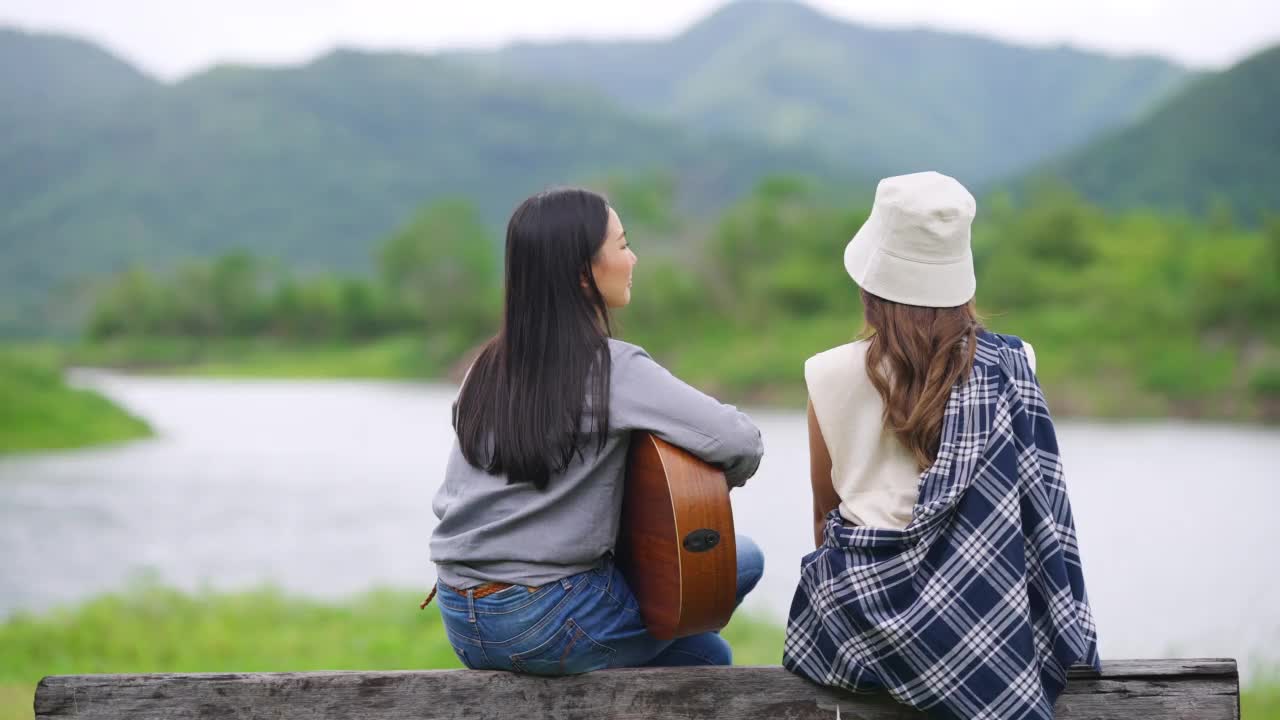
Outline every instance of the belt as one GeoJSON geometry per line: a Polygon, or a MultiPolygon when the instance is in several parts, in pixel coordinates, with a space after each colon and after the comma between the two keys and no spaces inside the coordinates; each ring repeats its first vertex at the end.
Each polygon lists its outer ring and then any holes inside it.
{"type": "MultiPolygon", "coordinates": [[[[439,583],[453,592],[466,596],[470,593],[473,598],[482,598],[512,587],[516,587],[516,585],[504,583],[492,582],[467,589],[456,588],[444,583],[439,583]]],[[[535,592],[538,588],[526,586],[529,593],[535,592]]]]}
{"type": "MultiPolygon", "coordinates": [[[[440,581],[437,584],[458,594],[466,596],[470,593],[472,598],[482,598],[516,586],[512,584],[494,582],[486,583],[476,587],[467,589],[456,588],[440,581]]],[[[437,589],[433,587],[429,595],[424,602],[420,605],[420,609],[425,609],[434,597],[437,589]]],[[[529,593],[535,592],[538,588],[526,586],[529,593]]]]}

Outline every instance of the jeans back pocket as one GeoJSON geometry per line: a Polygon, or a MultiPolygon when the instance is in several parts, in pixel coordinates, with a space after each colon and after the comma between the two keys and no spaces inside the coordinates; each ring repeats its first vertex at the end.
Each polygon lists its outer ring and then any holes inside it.
{"type": "Polygon", "coordinates": [[[555,676],[582,673],[607,668],[616,651],[591,639],[573,619],[568,619],[549,639],[528,651],[513,654],[509,657],[516,671],[533,674],[555,676]]]}
{"type": "Polygon", "coordinates": [[[472,669],[485,669],[478,660],[476,651],[469,651],[464,645],[456,643],[451,640],[450,644],[460,662],[467,668],[472,669]]]}

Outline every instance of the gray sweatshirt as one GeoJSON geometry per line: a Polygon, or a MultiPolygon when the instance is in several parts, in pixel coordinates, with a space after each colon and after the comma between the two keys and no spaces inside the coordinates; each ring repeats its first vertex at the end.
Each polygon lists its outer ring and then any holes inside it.
{"type": "Polygon", "coordinates": [[[593,439],[562,474],[553,474],[543,491],[528,483],[507,484],[506,475],[491,475],[467,462],[455,437],[443,484],[433,500],[433,512],[440,520],[431,537],[430,550],[440,581],[464,589],[491,581],[536,586],[597,567],[605,554],[613,549],[618,530],[630,434],[634,430],[646,430],[708,462],[722,467],[730,485],[739,486],[755,473],[763,453],[761,434],[747,415],[692,388],[661,367],[640,347],[610,338],[611,368],[609,434],[601,452],[593,439]]]}

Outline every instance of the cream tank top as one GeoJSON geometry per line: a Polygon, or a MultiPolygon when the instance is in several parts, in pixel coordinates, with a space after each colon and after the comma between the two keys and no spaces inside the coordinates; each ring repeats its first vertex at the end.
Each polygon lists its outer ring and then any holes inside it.
{"type": "MultiPolygon", "coordinates": [[[[850,523],[875,528],[903,529],[911,521],[921,475],[913,457],[883,422],[884,403],[866,373],[866,353],[869,341],[862,340],[831,349],[809,358],[805,364],[805,377],[809,398],[832,461],[832,483],[840,501],[840,514],[850,523]]],[[[1035,355],[1031,344],[1024,343],[1030,366],[1035,371],[1035,355]]]]}

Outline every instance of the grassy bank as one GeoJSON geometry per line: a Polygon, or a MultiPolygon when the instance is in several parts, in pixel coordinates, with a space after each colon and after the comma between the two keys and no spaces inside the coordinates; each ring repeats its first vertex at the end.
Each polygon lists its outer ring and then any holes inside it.
{"type": "MultiPolygon", "coordinates": [[[[145,372],[217,377],[442,379],[449,376],[468,349],[445,338],[430,342],[419,336],[408,335],[361,343],[295,344],[273,339],[124,339],[64,348],[65,362],[145,372]]],[[[1158,392],[1151,389],[1149,379],[1123,370],[1121,363],[1092,345],[1082,344],[1069,337],[1078,328],[1066,327],[1055,335],[1053,324],[1015,314],[988,320],[994,330],[1025,335],[1036,347],[1039,375],[1052,409],[1060,416],[1128,419],[1177,417],[1256,422],[1280,422],[1280,404],[1270,392],[1255,392],[1232,377],[1237,359],[1225,349],[1212,364],[1196,363],[1193,375],[1201,386],[1193,392],[1158,392]]],[[[658,335],[628,332],[624,313],[620,338],[643,345],[678,376],[728,402],[802,408],[806,399],[801,369],[807,356],[853,339],[859,323],[841,318],[816,318],[772,328],[765,343],[749,328],[719,327],[675,340],[658,335]]],[[[1155,348],[1148,355],[1166,364],[1180,360],[1155,348]]],[[[1163,365],[1153,364],[1148,373],[1166,372],[1163,365]]]]}
{"type": "Polygon", "coordinates": [[[269,338],[233,339],[168,338],[129,338],[67,347],[62,351],[67,364],[118,368],[135,371],[203,376],[282,378],[429,378],[447,374],[450,362],[465,350],[447,338],[429,341],[420,336],[405,335],[364,342],[299,343],[269,338]]]}
{"type": "Polygon", "coordinates": [[[1241,720],[1273,720],[1280,719],[1280,674],[1276,674],[1272,679],[1256,681],[1250,684],[1242,693],[1241,704],[1241,720]]]}
{"type": "Polygon", "coordinates": [[[0,347],[0,453],[47,449],[62,449],[123,441],[145,436],[150,432],[147,424],[125,412],[94,392],[68,387],[62,380],[61,349],[50,346],[0,347]]]}
{"type": "MultiPolygon", "coordinates": [[[[36,616],[18,615],[0,625],[0,720],[30,720],[33,687],[43,675],[78,673],[289,671],[344,669],[378,670],[452,668],[461,667],[445,638],[437,609],[417,610],[422,595],[401,591],[372,591],[339,604],[293,598],[269,589],[233,594],[186,594],[156,587],[140,587],[125,594],[100,596],[78,607],[36,616]]],[[[725,632],[740,664],[777,664],[780,660],[782,629],[766,622],[745,618],[735,620],[725,632]]]]}
{"type": "MultiPolygon", "coordinates": [[[[419,593],[387,590],[372,591],[339,603],[300,599],[267,588],[241,593],[183,593],[148,585],[120,594],[105,594],[76,607],[37,616],[18,614],[0,625],[0,720],[29,720],[35,683],[44,675],[86,673],[285,671],[345,669],[378,670],[452,668],[461,667],[448,644],[436,610],[418,611],[419,593]]],[[[774,623],[740,616],[723,632],[734,648],[736,663],[744,665],[779,664],[784,630],[774,623]]],[[[1242,694],[1242,717],[1246,720],[1280,720],[1280,674],[1273,680],[1254,681],[1242,694]]]]}
{"type": "MultiPolygon", "coordinates": [[[[1038,375],[1054,412],[1061,417],[1133,419],[1174,417],[1245,422],[1280,422],[1280,374],[1244,374],[1241,353],[1227,345],[1215,350],[1198,347],[1190,338],[1137,349],[1137,342],[1100,344],[1078,342],[1088,331],[1070,318],[1049,313],[1016,312],[986,319],[992,330],[1021,335],[1036,345],[1038,375]],[[1137,351],[1150,360],[1135,370],[1123,355],[1137,351]]],[[[41,363],[50,368],[57,364],[99,366],[139,372],[218,377],[442,379],[457,375],[459,364],[472,348],[468,342],[446,333],[430,336],[408,334],[367,341],[300,342],[276,338],[124,338],[41,349],[41,363]]],[[[817,316],[770,326],[762,337],[760,328],[707,324],[681,332],[646,330],[629,309],[619,313],[620,338],[642,345],[678,376],[726,401],[757,406],[803,407],[806,395],[801,371],[806,357],[851,340],[859,329],[857,317],[817,316]]],[[[1261,345],[1253,355],[1271,357],[1261,345]]]]}
{"type": "MultiPolygon", "coordinates": [[[[1036,348],[1038,378],[1052,409],[1057,416],[1120,419],[1160,419],[1174,417],[1190,419],[1272,423],[1280,422],[1280,399],[1270,385],[1254,387],[1248,377],[1239,377],[1240,358],[1230,348],[1214,352],[1194,347],[1192,341],[1142,351],[1151,361],[1139,370],[1127,366],[1115,349],[1080,342],[1073,326],[1060,327],[1024,313],[986,319],[991,331],[1022,336],[1036,348]]],[[[748,328],[723,327],[699,336],[697,341],[666,345],[661,338],[623,337],[643,345],[676,375],[724,399],[758,405],[804,406],[806,391],[802,377],[804,361],[811,355],[854,340],[861,321],[842,318],[815,318],[770,329],[765,341],[748,328]]]]}

